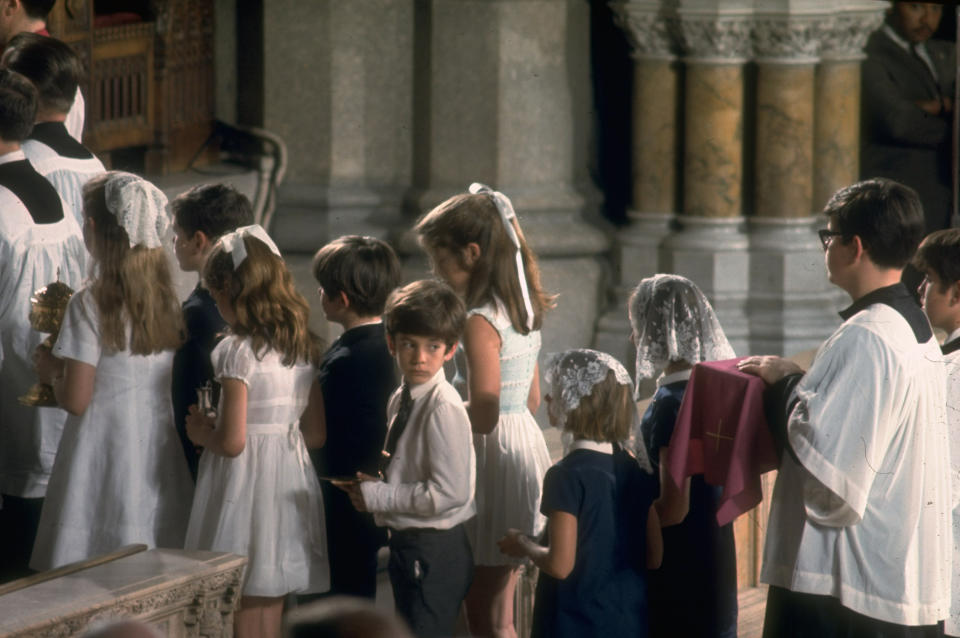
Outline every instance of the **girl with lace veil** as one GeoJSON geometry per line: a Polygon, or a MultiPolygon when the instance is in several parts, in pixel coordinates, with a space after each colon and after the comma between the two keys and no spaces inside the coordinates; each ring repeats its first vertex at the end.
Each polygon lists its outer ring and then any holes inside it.
{"type": "Polygon", "coordinates": [[[467,304],[468,319],[456,360],[459,380],[466,379],[467,405],[473,431],[477,463],[476,500],[477,514],[468,526],[476,568],[465,606],[472,635],[508,638],[517,635],[513,620],[513,602],[520,561],[500,553],[497,542],[508,528],[516,528],[537,536],[546,522],[539,513],[541,483],[550,461],[543,435],[533,416],[540,402],[537,360],[541,344],[540,328],[546,311],[553,305],[553,298],[542,290],[536,257],[525,240],[511,202],[505,195],[475,182],[467,192],[446,200],[419,220],[415,229],[437,275],[448,283],[467,304]]]}
{"type": "Polygon", "coordinates": [[[696,285],[684,276],[660,274],[642,280],[632,294],[629,303],[629,315],[636,352],[637,391],[642,380],[657,377],[657,390],[642,419],[635,446],[648,456],[659,477],[660,495],[655,504],[663,527],[664,556],[661,568],[650,575],[650,636],[674,636],[735,638],[737,629],[736,562],[732,523],[719,528],[715,516],[721,488],[706,484],[701,475],[686,479],[682,487],[674,484],[665,463],[670,440],[693,365],[705,361],[729,359],[735,355],[708,300],[696,285]]]}
{"type": "Polygon", "coordinates": [[[573,441],[563,459],[548,470],[544,480],[541,512],[548,517],[546,548],[517,529],[510,529],[499,545],[505,554],[531,559],[541,571],[537,586],[532,636],[566,637],[595,636],[647,636],[647,569],[658,567],[662,553],[660,522],[653,504],[657,485],[642,450],[639,463],[623,446],[637,420],[637,408],[632,399],[632,380],[622,365],[607,353],[578,348],[549,357],[545,365],[546,399],[551,424],[572,435],[573,441]]]}
{"type": "Polygon", "coordinates": [[[31,560],[33,569],[45,570],[105,553],[135,542],[152,547],[182,547],[192,496],[192,484],[173,423],[170,393],[173,353],[182,340],[181,314],[163,247],[170,226],[165,197],[153,184],[127,172],[107,172],[89,181],[84,188],[84,240],[94,263],[90,281],[70,298],[54,349],[38,348],[34,356],[39,378],[51,384],[60,407],[69,413],[53,466],[31,560]]]}

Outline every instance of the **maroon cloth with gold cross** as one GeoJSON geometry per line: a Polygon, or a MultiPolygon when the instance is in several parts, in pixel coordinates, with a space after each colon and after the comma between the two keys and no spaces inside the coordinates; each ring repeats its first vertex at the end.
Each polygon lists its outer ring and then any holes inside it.
{"type": "Polygon", "coordinates": [[[778,459],[763,409],[764,382],[758,377],[740,372],[736,365],[741,358],[702,363],[694,366],[682,402],[668,451],[667,467],[674,482],[679,486],[688,475],[703,474],[706,482],[723,488],[717,515],[718,525],[725,525],[762,502],[761,475],[778,467],[778,459]]]}

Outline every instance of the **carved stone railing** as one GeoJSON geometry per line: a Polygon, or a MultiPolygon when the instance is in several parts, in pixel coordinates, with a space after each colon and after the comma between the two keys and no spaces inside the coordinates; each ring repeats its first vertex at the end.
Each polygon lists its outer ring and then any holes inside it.
{"type": "Polygon", "coordinates": [[[40,637],[63,638],[80,635],[91,625],[115,619],[135,619],[148,623],[170,638],[232,636],[233,614],[240,595],[246,558],[232,554],[164,549],[156,549],[138,553],[71,573],[0,595],[0,636],[15,638],[40,637]]]}

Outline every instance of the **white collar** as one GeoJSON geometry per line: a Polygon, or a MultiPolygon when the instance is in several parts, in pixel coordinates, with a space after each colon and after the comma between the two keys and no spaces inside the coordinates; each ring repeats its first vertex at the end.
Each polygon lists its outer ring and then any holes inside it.
{"type": "Polygon", "coordinates": [[[666,375],[661,375],[657,380],[657,386],[659,387],[680,381],[689,380],[692,372],[692,368],[683,370],[666,375]]]}
{"type": "MultiPolygon", "coordinates": [[[[888,24],[884,24],[882,28],[884,34],[892,40],[896,44],[909,53],[911,44],[898,33],[888,24]]],[[[922,46],[922,43],[917,45],[918,47],[922,46]]]]}
{"type": "Polygon", "coordinates": [[[26,157],[22,149],[19,149],[0,156],[0,164],[3,164],[11,162],[25,160],[26,157]]]}
{"type": "Polygon", "coordinates": [[[411,398],[415,401],[429,392],[442,381],[445,380],[444,368],[441,366],[437,373],[429,380],[420,384],[411,386],[410,389],[411,398]]]}
{"type": "Polygon", "coordinates": [[[578,449],[583,449],[606,454],[613,454],[613,445],[609,442],[600,442],[583,439],[575,439],[569,446],[566,452],[565,456],[578,449]]]}

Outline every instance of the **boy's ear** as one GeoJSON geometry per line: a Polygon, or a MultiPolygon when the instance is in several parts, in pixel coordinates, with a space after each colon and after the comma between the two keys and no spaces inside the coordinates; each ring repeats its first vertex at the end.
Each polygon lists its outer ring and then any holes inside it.
{"type": "Polygon", "coordinates": [[[346,295],[344,291],[340,291],[337,296],[337,299],[344,309],[350,309],[351,303],[348,296],[346,295]]]}
{"type": "Polygon", "coordinates": [[[455,354],[456,350],[456,343],[447,345],[447,350],[444,356],[444,361],[450,361],[455,354]]]}
{"type": "Polygon", "coordinates": [[[960,280],[952,283],[949,287],[948,291],[949,295],[948,300],[949,305],[952,306],[960,305],[960,280]]]}
{"type": "Polygon", "coordinates": [[[393,338],[391,334],[387,333],[385,335],[388,350],[392,356],[396,356],[396,350],[393,338]]]}
{"type": "Polygon", "coordinates": [[[210,239],[202,230],[196,230],[190,241],[194,244],[196,248],[201,254],[206,255],[213,246],[214,243],[210,239]]]}

